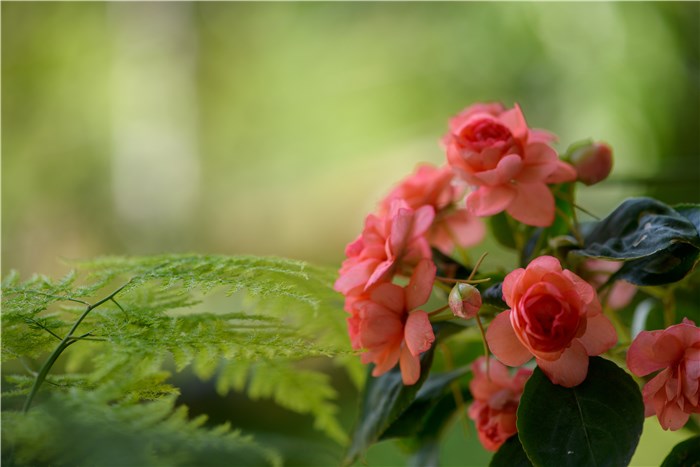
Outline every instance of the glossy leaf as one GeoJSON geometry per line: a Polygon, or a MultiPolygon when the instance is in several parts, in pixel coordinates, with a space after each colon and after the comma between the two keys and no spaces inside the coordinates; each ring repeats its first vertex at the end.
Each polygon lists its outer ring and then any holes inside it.
{"type": "Polygon", "coordinates": [[[593,226],[585,237],[585,247],[575,253],[588,257],[626,261],[621,269],[611,277],[611,280],[624,279],[636,285],[661,285],[679,281],[693,270],[700,254],[700,236],[698,230],[700,223],[700,208],[696,205],[681,205],[678,211],[656,200],[649,198],[633,198],[624,202],[607,217],[593,226]]]}
{"type": "Polygon", "coordinates": [[[517,424],[520,440],[530,460],[537,466],[578,466],[582,465],[611,466],[627,465],[632,457],[640,438],[644,417],[644,408],[640,391],[635,381],[614,363],[599,357],[590,358],[587,378],[578,387],[566,388],[552,383],[538,367],[527,383],[520,401],[517,424]]]}
{"type": "Polygon", "coordinates": [[[517,435],[514,435],[505,442],[494,455],[491,460],[489,467],[532,467],[532,464],[527,456],[517,435]]]}
{"type": "Polygon", "coordinates": [[[661,465],[661,467],[700,467],[700,435],[686,440],[676,445],[665,459],[661,465]]]}
{"type": "MultiPolygon", "coordinates": [[[[406,437],[418,435],[427,428],[426,426],[431,418],[440,413],[444,408],[439,409],[437,414],[432,414],[446,395],[448,399],[455,399],[450,390],[450,385],[455,381],[469,372],[470,368],[466,366],[449,372],[433,375],[428,378],[416,395],[415,399],[411,404],[400,416],[382,435],[379,439],[385,439],[397,437],[406,437]]],[[[452,404],[453,411],[456,404],[452,404]]]]}
{"type": "Polygon", "coordinates": [[[673,244],[686,243],[700,249],[700,237],[694,224],[687,218],[672,208],[654,199],[641,197],[629,199],[625,201],[608,216],[596,224],[585,238],[585,247],[577,252],[583,256],[615,260],[630,260],[648,257],[654,254],[667,249],[673,244]]]}
{"type": "MultiPolygon", "coordinates": [[[[454,334],[464,330],[465,326],[449,322],[443,322],[432,325],[436,340],[432,347],[420,356],[421,368],[421,375],[416,384],[409,386],[403,385],[399,366],[376,378],[371,376],[373,365],[369,367],[367,381],[361,396],[361,402],[359,418],[350,446],[345,457],[345,463],[350,464],[366,451],[372,444],[379,440],[389,427],[412,405],[428,376],[437,344],[454,334]]],[[[440,383],[444,385],[460,375],[456,373],[435,377],[424,393],[429,396],[439,390],[440,383]]]]}

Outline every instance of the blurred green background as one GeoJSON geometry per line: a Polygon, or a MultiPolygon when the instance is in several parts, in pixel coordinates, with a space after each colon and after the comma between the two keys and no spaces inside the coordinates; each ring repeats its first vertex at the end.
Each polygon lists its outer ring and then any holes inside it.
{"type": "MultiPolygon", "coordinates": [[[[602,216],[625,197],[647,193],[668,202],[700,201],[700,3],[670,3],[40,3],[2,2],[2,272],[63,274],[69,267],[59,261],[100,255],[175,252],[278,255],[338,266],[346,243],[358,235],[365,215],[388,189],[422,160],[440,164],[445,160],[438,143],[450,117],[475,101],[495,100],[521,105],[531,126],[548,129],[560,136],[559,150],[576,140],[591,137],[609,142],[615,150],[615,172],[608,182],[582,191],[580,204],[602,216]]],[[[456,430],[446,459],[456,465],[478,465],[488,458],[459,453],[464,437],[456,430]]],[[[658,464],[668,450],[652,446],[642,462],[658,464]]],[[[391,449],[378,455],[376,465],[390,465],[399,459],[391,449]]]]}

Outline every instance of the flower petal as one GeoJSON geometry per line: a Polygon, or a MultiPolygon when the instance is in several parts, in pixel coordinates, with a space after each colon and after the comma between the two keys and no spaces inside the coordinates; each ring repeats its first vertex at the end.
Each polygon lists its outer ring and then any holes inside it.
{"type": "Polygon", "coordinates": [[[435,338],[427,313],[421,310],[410,313],[406,322],[404,332],[406,345],[412,354],[416,356],[423,352],[427,351],[431,346],[435,338]]]}
{"type": "Polygon", "coordinates": [[[616,330],[608,318],[602,314],[587,318],[585,334],[578,338],[581,343],[585,347],[586,351],[589,356],[597,356],[611,348],[616,344],[617,340],[616,330]]]}
{"type": "Polygon", "coordinates": [[[574,387],[584,381],[587,375],[589,358],[585,348],[579,341],[575,339],[571,343],[570,347],[565,350],[557,360],[551,361],[540,359],[536,360],[539,367],[545,373],[552,383],[567,387],[574,387]]]}
{"type": "Polygon", "coordinates": [[[430,260],[422,260],[415,268],[408,285],[405,290],[406,304],[406,310],[412,310],[422,305],[427,302],[431,294],[436,273],[436,265],[430,260]]]}
{"type": "Polygon", "coordinates": [[[523,364],[532,358],[532,354],[520,341],[514,331],[511,322],[511,310],[506,310],[496,316],[489,326],[486,333],[486,339],[492,353],[504,364],[515,367],[523,364]]]}
{"type": "Polygon", "coordinates": [[[404,385],[412,385],[416,383],[420,377],[420,361],[418,356],[411,353],[406,347],[402,347],[400,357],[400,366],[402,378],[404,385]]]}
{"type": "Polygon", "coordinates": [[[481,217],[490,216],[503,211],[510,205],[516,195],[516,191],[509,185],[503,185],[490,187],[483,186],[472,192],[468,196],[466,202],[467,208],[471,214],[481,217]]]}
{"type": "Polygon", "coordinates": [[[514,186],[516,193],[506,210],[513,218],[525,224],[533,226],[546,227],[551,225],[554,221],[555,209],[554,198],[548,187],[543,183],[519,183],[514,186]]]}
{"type": "Polygon", "coordinates": [[[490,186],[497,186],[507,183],[512,179],[516,177],[523,167],[523,164],[521,156],[516,154],[510,154],[501,158],[496,167],[492,169],[479,172],[474,174],[475,178],[485,185],[490,186]]]}
{"type": "Polygon", "coordinates": [[[637,376],[644,376],[652,372],[659,370],[668,366],[667,362],[656,360],[653,349],[656,341],[663,331],[643,331],[639,333],[630,346],[627,352],[626,362],[629,370],[637,376]]]}
{"type": "Polygon", "coordinates": [[[370,297],[372,301],[388,309],[397,314],[402,314],[405,309],[404,289],[392,283],[385,283],[380,285],[371,292],[370,297]]]}

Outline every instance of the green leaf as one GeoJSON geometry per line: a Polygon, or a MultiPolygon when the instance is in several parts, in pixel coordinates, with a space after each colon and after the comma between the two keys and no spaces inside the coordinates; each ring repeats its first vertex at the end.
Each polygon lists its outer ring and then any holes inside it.
{"type": "Polygon", "coordinates": [[[428,375],[432,362],[435,345],[420,356],[421,372],[419,380],[413,385],[405,386],[402,381],[400,370],[398,366],[378,377],[372,377],[371,372],[374,366],[369,365],[367,381],[361,397],[361,404],[358,423],[353,434],[351,443],[345,458],[345,464],[351,464],[382,436],[386,429],[410,406],[428,375]]]}
{"type": "Polygon", "coordinates": [[[517,244],[515,239],[515,235],[512,230],[511,225],[508,220],[507,215],[504,211],[488,218],[491,231],[497,241],[502,245],[508,248],[515,249],[517,244]]]}
{"type": "Polygon", "coordinates": [[[700,236],[695,224],[698,214],[694,205],[684,205],[681,209],[681,213],[659,201],[649,198],[633,198],[625,201],[608,216],[596,224],[586,236],[584,248],[575,252],[582,256],[627,262],[611,279],[624,279],[638,285],[659,285],[679,281],[692,270],[700,253],[700,236]]]}
{"type": "Polygon", "coordinates": [[[644,407],[639,389],[634,380],[615,364],[599,357],[590,358],[587,378],[579,386],[568,388],[553,384],[538,367],[527,383],[521,398],[517,414],[517,424],[520,440],[530,460],[537,466],[579,466],[583,465],[612,466],[627,465],[632,457],[640,438],[644,417],[644,407]]]}
{"type": "MultiPolygon", "coordinates": [[[[416,395],[415,399],[411,404],[381,435],[380,440],[398,437],[420,436],[423,431],[437,435],[435,419],[437,414],[433,412],[440,403],[444,397],[454,400],[454,397],[450,390],[450,385],[455,381],[469,372],[471,367],[466,366],[444,373],[431,375],[425,382],[416,395]]],[[[452,404],[454,410],[456,404],[452,404]]]]}
{"type": "Polygon", "coordinates": [[[533,464],[530,461],[525,452],[518,436],[517,435],[513,435],[504,443],[494,455],[491,460],[489,467],[532,467],[533,464]]]}
{"type": "Polygon", "coordinates": [[[585,246],[579,253],[586,256],[614,260],[627,260],[643,258],[666,249],[672,244],[682,242],[700,248],[700,239],[698,231],[691,221],[666,204],[651,198],[640,197],[626,200],[608,216],[596,224],[585,238],[585,246]]]}
{"type": "Polygon", "coordinates": [[[661,465],[661,467],[700,467],[700,435],[686,440],[676,445],[665,459],[661,465]]]}

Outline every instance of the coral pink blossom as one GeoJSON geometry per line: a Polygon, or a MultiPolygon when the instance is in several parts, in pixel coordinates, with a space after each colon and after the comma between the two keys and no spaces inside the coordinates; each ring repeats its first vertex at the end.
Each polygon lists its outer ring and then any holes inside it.
{"type": "Polygon", "coordinates": [[[505,211],[520,222],[535,226],[550,226],[555,215],[555,202],[547,184],[576,180],[576,171],[568,164],[558,159],[557,153],[548,143],[554,139],[553,135],[543,131],[529,129],[518,105],[511,109],[506,109],[500,104],[475,104],[450,120],[450,130],[443,140],[446,149],[448,162],[471,186],[479,187],[467,197],[467,207],[471,213],[481,217],[493,215],[505,211]]]}
{"type": "Polygon", "coordinates": [[[372,373],[375,377],[385,373],[399,363],[404,384],[409,385],[416,383],[420,376],[420,366],[419,355],[429,349],[435,338],[427,313],[421,310],[411,311],[425,303],[429,298],[433,285],[436,269],[435,265],[430,260],[423,260],[416,267],[407,287],[403,287],[390,283],[379,284],[369,294],[369,299],[360,301],[356,305],[358,312],[357,340],[362,348],[367,350],[362,355],[362,363],[374,363],[375,367],[372,373]]]}
{"type": "MultiPolygon", "coordinates": [[[[591,259],[584,262],[579,272],[582,278],[589,282],[593,287],[597,289],[608,281],[610,275],[614,273],[622,267],[623,263],[596,259],[591,259]]],[[[632,301],[637,290],[636,286],[624,280],[619,280],[614,282],[604,294],[600,296],[601,300],[605,303],[607,307],[613,310],[617,310],[625,307],[632,301]]]]}
{"type": "Polygon", "coordinates": [[[662,370],[644,386],[642,393],[645,405],[645,415],[650,416],[656,414],[662,427],[666,430],[677,430],[684,426],[692,413],[700,413],[700,330],[693,321],[684,318],[683,322],[663,330],[653,331],[643,331],[634,339],[627,353],[627,365],[631,372],[638,376],[644,376],[656,371],[662,370]]]}
{"type": "Polygon", "coordinates": [[[553,383],[572,388],[581,383],[587,375],[589,356],[599,355],[615,345],[617,338],[613,325],[601,312],[601,306],[594,290],[589,284],[569,270],[562,270],[559,260],[550,256],[542,256],[532,261],[526,269],[518,269],[508,274],[503,283],[503,299],[512,308],[497,315],[487,330],[486,337],[492,352],[500,361],[510,366],[520,366],[534,356],[539,367],[553,383]]]}
{"type": "Polygon", "coordinates": [[[473,378],[469,386],[473,396],[474,400],[468,411],[469,416],[476,424],[479,440],[487,450],[496,451],[506,440],[517,432],[516,421],[516,412],[525,383],[532,374],[532,370],[524,368],[519,369],[515,375],[511,376],[507,368],[495,359],[490,359],[488,377],[486,371],[486,357],[480,357],[472,364],[473,378]]]}
{"type": "Polygon", "coordinates": [[[472,215],[464,208],[458,209],[455,204],[464,197],[467,188],[464,184],[458,185],[453,172],[449,166],[439,168],[426,164],[418,166],[415,172],[401,182],[380,204],[380,212],[388,212],[392,202],[398,199],[403,199],[413,210],[425,205],[431,205],[437,214],[428,234],[429,243],[449,256],[457,241],[459,246],[466,247],[478,244],[483,238],[485,234],[485,227],[482,220],[472,215]]]}
{"type": "Polygon", "coordinates": [[[389,212],[386,216],[380,217],[371,214],[367,216],[362,234],[345,248],[347,258],[343,263],[333,288],[347,296],[360,293],[381,282],[390,281],[394,273],[413,266],[423,259],[432,258],[431,250],[425,235],[434,220],[434,210],[432,206],[423,206],[414,210],[401,200],[396,200],[391,205],[389,212]]]}

